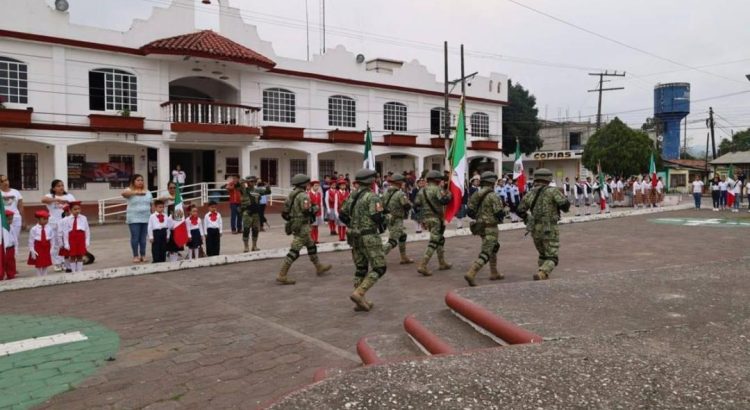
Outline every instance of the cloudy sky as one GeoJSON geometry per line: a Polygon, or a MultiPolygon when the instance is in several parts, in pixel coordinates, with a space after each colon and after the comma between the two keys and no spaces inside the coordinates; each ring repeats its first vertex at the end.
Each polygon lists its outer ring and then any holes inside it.
{"type": "MultiPolygon", "coordinates": [[[[627,72],[626,78],[616,78],[605,86],[622,87],[626,90],[605,93],[603,111],[611,117],[616,115],[633,127],[639,127],[653,110],[653,86],[658,83],[691,82],[691,113],[688,120],[689,145],[705,147],[706,130],[704,121],[711,105],[717,114],[717,135],[719,139],[750,126],[750,82],[744,76],[750,73],[750,32],[747,28],[750,0],[407,0],[326,0],[327,47],[343,44],[348,49],[371,58],[384,57],[406,60],[418,59],[442,79],[442,41],[447,40],[452,48],[450,69],[452,79],[459,72],[458,45],[464,43],[467,52],[466,71],[486,74],[492,71],[505,73],[536,95],[541,118],[595,119],[597,94],[586,92],[598,84],[588,73],[599,70],[627,72]]],[[[229,0],[231,5],[242,9],[247,22],[257,26],[262,38],[272,42],[277,53],[292,58],[306,59],[306,4],[309,12],[311,51],[320,51],[320,0],[229,0]]],[[[133,18],[147,18],[154,7],[166,7],[171,0],[69,0],[71,17],[75,23],[127,30],[133,18]]],[[[206,13],[196,24],[204,27],[212,25],[212,16],[206,13]]]]}

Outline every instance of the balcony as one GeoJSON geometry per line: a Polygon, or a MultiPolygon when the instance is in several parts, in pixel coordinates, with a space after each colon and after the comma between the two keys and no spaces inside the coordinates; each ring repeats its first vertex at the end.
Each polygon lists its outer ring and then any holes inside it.
{"type": "Polygon", "coordinates": [[[187,132],[229,134],[250,134],[256,136],[260,134],[258,115],[261,108],[243,105],[197,100],[181,100],[177,101],[169,101],[161,104],[165,117],[171,124],[171,130],[175,132],[187,132]]]}

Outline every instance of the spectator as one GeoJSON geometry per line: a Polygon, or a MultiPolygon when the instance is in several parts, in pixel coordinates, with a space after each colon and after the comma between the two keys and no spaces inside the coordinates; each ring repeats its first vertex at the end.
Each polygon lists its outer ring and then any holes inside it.
{"type": "Polygon", "coordinates": [[[703,192],[704,184],[701,180],[699,175],[695,175],[695,179],[692,183],[692,191],[694,199],[695,205],[695,210],[699,210],[701,206],[702,192],[703,192]]]}
{"type": "Polygon", "coordinates": [[[148,224],[151,213],[152,195],[146,190],[143,176],[139,174],[135,174],[131,177],[129,186],[120,194],[127,200],[126,219],[130,233],[130,241],[133,258],[133,263],[145,262],[147,237],[148,233],[148,224]]]}
{"type": "Polygon", "coordinates": [[[60,224],[62,222],[64,209],[71,201],[75,201],[74,196],[66,192],[64,182],[58,179],[56,179],[51,182],[50,192],[43,197],[41,201],[47,206],[49,216],[48,223],[53,233],[53,237],[50,239],[51,243],[51,256],[54,267],[54,271],[58,272],[63,270],[64,257],[60,255],[60,249],[63,245],[62,230],[60,224]]]}
{"type": "MultiPolygon", "coordinates": [[[[269,225],[267,219],[265,216],[265,210],[266,210],[270,195],[262,195],[259,200],[259,211],[260,231],[265,231],[264,224],[270,229],[270,223],[269,225]]],[[[268,184],[264,181],[259,178],[257,184],[258,188],[265,188],[268,184]]]]}
{"type": "Polygon", "coordinates": [[[176,183],[181,187],[185,185],[186,177],[186,173],[181,169],[181,165],[177,164],[175,168],[176,169],[172,171],[172,181],[176,183]]]}
{"type": "Polygon", "coordinates": [[[720,182],[719,181],[720,201],[720,208],[721,210],[725,210],[727,205],[727,194],[729,185],[726,179],[726,177],[722,176],[720,182]]]}
{"type": "Polygon", "coordinates": [[[167,190],[161,193],[158,199],[163,200],[164,204],[167,211],[167,215],[172,216],[174,209],[174,202],[176,194],[176,182],[170,181],[167,186],[167,190]]]}
{"type": "Polygon", "coordinates": [[[241,210],[241,192],[237,187],[239,183],[239,175],[234,175],[227,181],[226,188],[229,194],[230,212],[230,226],[233,235],[242,232],[242,218],[240,210],[241,210]]]}
{"type": "Polygon", "coordinates": [[[719,211],[721,193],[720,192],[720,181],[718,175],[715,175],[712,181],[710,186],[711,190],[713,205],[713,211],[719,211]]]}
{"type": "MultiPolygon", "coordinates": [[[[14,218],[12,218],[11,228],[10,231],[15,239],[18,240],[23,225],[22,221],[24,209],[23,202],[23,197],[19,191],[10,187],[8,176],[0,174],[0,190],[4,204],[5,210],[11,210],[14,214],[14,218]]],[[[15,246],[15,252],[17,256],[18,254],[20,246],[15,246]]]]}

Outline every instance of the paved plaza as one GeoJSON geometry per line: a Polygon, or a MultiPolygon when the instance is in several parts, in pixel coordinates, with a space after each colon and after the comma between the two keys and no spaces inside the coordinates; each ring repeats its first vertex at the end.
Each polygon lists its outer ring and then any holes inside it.
{"type": "MultiPolygon", "coordinates": [[[[508,374],[525,381],[565,378],[572,395],[600,399],[612,391],[599,387],[605,382],[581,376],[592,369],[573,367],[573,359],[588,360],[607,370],[607,383],[615,383],[632,359],[641,364],[635,371],[625,370],[628,388],[645,395],[634,386],[646,379],[679,381],[682,376],[696,372],[725,371],[719,375],[690,378],[692,393],[715,402],[691,401],[693,407],[746,407],[749,382],[736,368],[748,364],[747,314],[739,305],[747,268],[746,249],[749,215],[685,210],[561,226],[561,262],[550,282],[531,282],[537,258],[531,240],[520,230],[501,233],[500,268],[507,277],[501,284],[488,281],[486,269],[479,273],[479,290],[493,300],[493,311],[519,324],[538,323],[528,328],[547,338],[541,345],[502,347],[481,351],[480,355],[506,355],[485,360],[472,354],[364,367],[355,347],[362,336],[402,334],[405,316],[421,317],[445,310],[445,293],[466,286],[462,276],[477,255],[479,240],[474,237],[448,238],[447,245],[453,268],[425,279],[416,273],[414,265],[397,265],[398,254],[388,255],[388,273],[368,295],[376,304],[368,314],[354,312],[350,301],[352,266],[349,252],[324,253],[320,259],[335,266],[330,276],[318,278],[304,255],[289,271],[297,286],[274,285],[279,259],[0,293],[0,323],[5,324],[0,344],[36,336],[97,329],[89,339],[93,353],[77,368],[74,344],[52,347],[0,358],[0,407],[40,402],[40,408],[252,408],[274,404],[282,408],[345,408],[350,399],[361,408],[403,407],[376,400],[391,373],[406,386],[417,386],[419,381],[404,374],[431,380],[455,380],[455,386],[463,386],[473,374],[455,370],[466,366],[503,372],[507,356],[513,365],[508,374]],[[648,298],[636,299],[639,309],[608,316],[608,299],[614,303],[632,294],[658,287],[660,294],[669,294],[669,283],[661,278],[676,280],[674,294],[690,296],[672,311],[648,298]],[[662,365],[648,366],[649,359],[673,353],[692,339],[726,367],[712,370],[710,362],[672,360],[662,365]],[[340,374],[299,393],[321,367],[340,374]],[[575,341],[589,337],[593,329],[603,329],[601,338],[578,346],[575,341]],[[36,389],[22,387],[26,376],[34,379],[36,389]],[[100,339],[110,332],[120,338],[118,343],[100,339]],[[356,397],[358,387],[367,386],[363,394],[370,402],[356,397]],[[29,322],[40,323],[39,329],[28,329],[29,322]],[[706,385],[725,379],[706,392],[706,385]],[[535,355],[547,358],[540,364],[534,360],[535,355]],[[549,319],[563,328],[543,324],[549,319]],[[697,292],[705,281],[705,293],[697,292]]],[[[529,383],[499,384],[475,397],[446,389],[440,400],[483,397],[493,403],[516,403],[509,398],[524,397],[534,401],[513,407],[552,407],[561,390],[544,387],[546,382],[531,383],[539,394],[522,395],[529,383]]],[[[411,387],[400,390],[400,403],[421,407],[426,396],[411,387]]],[[[605,401],[560,401],[569,405],[613,405],[618,397],[605,401]]],[[[427,242],[408,243],[408,255],[417,259],[427,242]]],[[[672,395],[655,395],[669,406],[672,395]]],[[[489,408],[481,401],[463,407],[489,408]]],[[[430,381],[424,389],[440,388],[439,383],[430,381]]],[[[436,407],[455,408],[448,400],[436,407]]]]}

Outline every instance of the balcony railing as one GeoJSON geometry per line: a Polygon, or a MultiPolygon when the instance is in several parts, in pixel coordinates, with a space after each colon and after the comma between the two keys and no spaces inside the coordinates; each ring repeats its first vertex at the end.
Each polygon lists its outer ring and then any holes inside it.
{"type": "Polygon", "coordinates": [[[259,124],[258,119],[258,113],[261,109],[257,107],[235,104],[195,100],[180,100],[178,101],[169,101],[161,104],[167,119],[170,123],[202,124],[222,126],[227,126],[250,127],[257,128],[259,124]]]}

